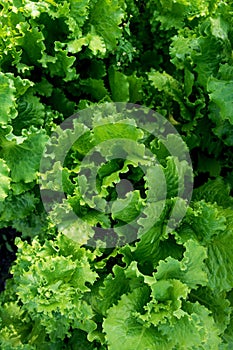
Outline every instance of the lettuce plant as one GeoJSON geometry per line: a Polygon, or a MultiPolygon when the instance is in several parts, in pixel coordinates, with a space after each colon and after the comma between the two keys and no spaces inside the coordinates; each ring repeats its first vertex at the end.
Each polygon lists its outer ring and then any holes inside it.
{"type": "Polygon", "coordinates": [[[192,173],[184,142],[176,134],[168,133],[166,119],[160,119],[157,113],[148,115],[148,109],[132,106],[105,104],[84,110],[65,121],[51,136],[41,162],[41,196],[48,214],[47,237],[42,243],[38,237],[29,243],[18,238],[16,242],[18,249],[17,258],[11,269],[13,275],[1,297],[2,303],[0,315],[2,321],[1,342],[3,348],[22,348],[26,345],[30,349],[79,349],[85,346],[91,349],[191,349],[227,349],[232,339],[231,327],[232,269],[233,265],[230,242],[232,238],[232,199],[223,181],[215,180],[194,191],[193,200],[188,207],[187,187],[192,183],[192,173]],[[123,180],[128,181],[131,187],[116,188],[123,180]],[[209,189],[215,189],[215,196],[209,189]]]}
{"type": "Polygon", "coordinates": [[[185,209],[191,197],[192,191],[192,169],[187,147],[172,125],[164,118],[151,110],[131,104],[118,103],[118,104],[105,103],[82,111],[66,120],[55,130],[46,146],[46,150],[42,158],[40,167],[41,177],[41,196],[45,207],[53,221],[58,227],[59,231],[71,237],[78,242],[92,246],[101,246],[107,248],[120,246],[135,240],[151,229],[161,217],[167,221],[167,232],[172,229],[185,214],[185,209]],[[79,227],[85,227],[84,233],[79,227]]]}
{"type": "MultiPolygon", "coordinates": [[[[46,239],[43,245],[36,237],[31,244],[17,239],[18,252],[16,261],[12,268],[13,279],[8,281],[6,289],[1,295],[2,305],[0,310],[1,324],[1,345],[3,349],[56,349],[80,349],[85,347],[93,349],[145,349],[229,349],[232,343],[232,309],[231,305],[232,295],[232,258],[230,242],[232,238],[232,209],[209,201],[212,194],[207,187],[201,189],[205,195],[205,200],[198,200],[199,192],[195,193],[196,200],[192,204],[180,226],[168,234],[164,233],[166,223],[162,219],[139,240],[117,248],[105,249],[82,246],[61,232],[56,238],[46,239]]],[[[225,185],[213,182],[211,187],[223,192],[225,185]]]]}

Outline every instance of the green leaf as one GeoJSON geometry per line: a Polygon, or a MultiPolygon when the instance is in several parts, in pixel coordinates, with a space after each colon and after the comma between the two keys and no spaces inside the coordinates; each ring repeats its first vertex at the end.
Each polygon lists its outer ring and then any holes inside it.
{"type": "Polygon", "coordinates": [[[219,177],[218,178],[214,180],[210,179],[203,185],[194,190],[193,197],[194,201],[199,201],[203,199],[207,202],[213,203],[217,203],[220,207],[221,206],[225,208],[233,206],[233,199],[230,195],[230,185],[225,183],[223,178],[219,177]]]}
{"type": "Polygon", "coordinates": [[[16,229],[16,231],[22,233],[21,237],[24,238],[22,239],[28,238],[32,239],[36,237],[43,237],[47,234],[48,230],[49,223],[48,222],[48,218],[43,211],[43,213],[36,209],[39,207],[36,207],[31,213],[26,216],[22,218],[18,217],[14,217],[12,224],[12,227],[16,229]]]}
{"type": "Polygon", "coordinates": [[[35,350],[35,346],[27,344],[23,344],[22,334],[30,334],[30,325],[25,322],[25,317],[24,312],[20,306],[15,302],[8,302],[0,306],[0,319],[2,323],[0,333],[0,344],[3,350],[7,350],[14,349],[21,350],[25,349],[30,350],[35,350]]]}
{"type": "MultiPolygon", "coordinates": [[[[75,0],[69,0],[70,10],[70,14],[77,23],[79,27],[82,27],[85,22],[87,19],[89,14],[90,0],[86,0],[78,1],[78,2],[75,0]]],[[[69,23],[69,16],[67,22],[69,23]]]]}
{"type": "MultiPolygon", "coordinates": [[[[230,124],[229,120],[226,120],[222,121],[222,118],[219,116],[218,120],[216,124],[217,124],[215,128],[213,130],[216,136],[221,139],[224,143],[226,145],[230,147],[233,146],[233,125],[231,124],[230,124]]],[[[210,113],[211,120],[212,119],[215,123],[217,119],[213,118],[211,117],[213,117],[213,113],[210,113]]],[[[219,111],[218,114],[219,115],[219,111]]]]}
{"type": "Polygon", "coordinates": [[[109,82],[111,90],[113,102],[128,102],[130,97],[129,87],[130,87],[128,80],[128,77],[122,73],[118,71],[113,67],[110,67],[109,72],[109,82]]]}
{"type": "Polygon", "coordinates": [[[53,89],[53,85],[44,77],[42,77],[40,82],[37,82],[35,85],[35,91],[41,95],[42,96],[50,97],[52,93],[53,89]]]}
{"type": "Polygon", "coordinates": [[[233,82],[231,81],[218,80],[218,79],[212,77],[210,78],[209,78],[207,87],[209,94],[210,100],[214,102],[218,107],[220,110],[220,114],[223,121],[225,120],[229,120],[230,124],[233,124],[233,100],[232,96],[233,82]]]}
{"type": "Polygon", "coordinates": [[[129,285],[124,272],[124,269],[115,264],[113,270],[113,274],[108,275],[100,282],[102,283],[96,285],[92,290],[90,295],[91,301],[92,306],[97,313],[102,315],[106,317],[109,308],[118,302],[121,296],[129,291],[129,285]]]}
{"type": "Polygon", "coordinates": [[[179,236],[182,241],[189,239],[192,237],[196,239],[207,248],[207,258],[205,263],[207,267],[208,279],[208,285],[212,290],[223,291],[229,291],[233,286],[233,264],[231,250],[231,242],[233,235],[232,224],[233,226],[233,220],[232,209],[224,209],[213,204],[207,204],[203,201],[195,203],[194,210],[188,211],[185,219],[179,230],[179,236]]]}
{"type": "Polygon", "coordinates": [[[45,39],[43,34],[38,27],[35,26],[31,27],[29,23],[25,21],[22,22],[17,24],[17,28],[20,34],[16,40],[16,44],[23,48],[23,61],[28,65],[38,65],[38,63],[42,56],[46,48],[44,43],[44,39],[45,39]],[[33,45],[33,50],[31,49],[32,47],[33,45]]]}
{"type": "Polygon", "coordinates": [[[38,128],[39,128],[44,124],[45,116],[45,106],[43,105],[38,97],[34,96],[32,91],[28,92],[26,92],[22,97],[17,100],[18,110],[18,115],[12,122],[14,133],[17,135],[21,135],[22,129],[29,129],[32,125],[38,128]]]}
{"type": "Polygon", "coordinates": [[[194,74],[192,73],[186,68],[185,70],[184,81],[184,90],[187,97],[189,97],[191,95],[194,83],[194,74]]]}
{"type": "Polygon", "coordinates": [[[206,262],[209,272],[209,284],[211,289],[215,290],[224,291],[228,291],[233,288],[233,264],[231,244],[229,244],[233,238],[233,232],[231,228],[233,226],[229,226],[224,235],[220,235],[219,237],[215,237],[211,243],[208,248],[208,258],[206,262]]]}
{"type": "Polygon", "coordinates": [[[176,322],[168,322],[164,324],[161,324],[159,328],[162,334],[167,337],[172,344],[178,348],[191,350],[195,348],[200,349],[202,348],[206,350],[211,349],[218,350],[221,342],[219,335],[219,331],[214,322],[213,318],[209,314],[209,310],[203,306],[198,303],[193,304],[188,302],[184,304],[184,309],[187,314],[182,317],[176,322]]]}
{"type": "Polygon", "coordinates": [[[74,113],[75,107],[75,102],[67,98],[66,94],[59,88],[53,88],[52,94],[49,98],[48,100],[51,105],[53,109],[58,111],[64,115],[64,117],[69,117],[74,113]]]}
{"type": "Polygon", "coordinates": [[[111,90],[112,96],[113,101],[118,102],[125,102],[129,101],[131,103],[135,103],[141,101],[143,96],[143,79],[142,77],[138,77],[134,74],[127,76],[121,72],[116,69],[115,67],[111,66],[109,70],[109,82],[111,90]]]}
{"type": "Polygon", "coordinates": [[[4,200],[7,196],[10,189],[10,185],[11,179],[10,181],[9,173],[10,171],[6,163],[3,159],[0,159],[0,175],[1,179],[0,190],[0,202],[4,201],[4,200]]]}
{"type": "Polygon", "coordinates": [[[76,60],[74,56],[70,56],[68,52],[68,50],[63,50],[61,46],[60,48],[60,43],[57,43],[57,48],[55,49],[57,52],[55,56],[50,56],[46,54],[43,54],[42,58],[38,61],[42,64],[42,67],[46,68],[52,78],[56,76],[61,77],[66,81],[70,81],[73,80],[77,77],[76,70],[73,66],[73,65],[75,61],[76,60]]]}
{"type": "Polygon", "coordinates": [[[142,210],[143,204],[143,200],[141,199],[139,191],[134,191],[126,194],[126,198],[122,199],[118,199],[113,203],[112,208],[112,215],[113,219],[117,219],[126,223],[135,220],[142,210]]]}
{"type": "MultiPolygon", "coordinates": [[[[155,349],[161,349],[165,350],[165,342],[163,336],[153,327],[146,327],[138,321],[134,315],[137,312],[141,313],[145,304],[149,301],[149,289],[145,287],[135,289],[132,293],[123,295],[121,299],[116,306],[111,307],[108,312],[107,316],[103,323],[103,328],[106,335],[109,350],[115,350],[120,349],[124,350],[155,349]]],[[[169,345],[166,349],[170,349],[169,345]]]]}
{"type": "Polygon", "coordinates": [[[94,321],[92,321],[93,313],[91,307],[82,299],[84,293],[90,290],[86,283],[93,284],[97,277],[96,272],[92,271],[89,260],[94,259],[92,255],[64,236],[59,235],[55,241],[50,241],[46,240],[42,246],[36,238],[31,245],[25,242],[18,240],[18,256],[15,264],[12,270],[16,284],[17,297],[23,308],[30,315],[30,319],[36,322],[39,326],[46,327],[46,332],[49,336],[52,342],[60,339],[63,340],[68,333],[71,326],[89,332],[93,331],[96,327],[94,321]],[[62,255],[65,250],[65,256],[62,255]]]}
{"type": "Polygon", "coordinates": [[[89,23],[93,26],[97,34],[102,37],[105,43],[108,50],[114,50],[117,44],[117,40],[121,35],[121,30],[119,26],[124,16],[124,12],[121,6],[121,1],[115,0],[107,1],[109,0],[97,0],[90,12],[89,23]]]}
{"type": "Polygon", "coordinates": [[[176,79],[172,76],[164,71],[163,73],[157,72],[159,71],[154,71],[152,70],[148,75],[149,80],[151,81],[151,85],[159,91],[164,93],[163,98],[164,100],[165,96],[167,98],[177,101],[180,106],[182,115],[186,119],[191,120],[192,116],[192,115],[188,108],[188,104],[186,100],[185,101],[185,97],[182,84],[176,79]]]}
{"type": "Polygon", "coordinates": [[[6,198],[2,205],[2,208],[0,208],[0,219],[1,223],[0,225],[7,225],[11,224],[14,220],[21,220],[28,216],[32,215],[32,214],[39,202],[39,201],[38,197],[37,199],[34,194],[28,191],[17,196],[14,196],[11,194],[6,198]]]}
{"type": "Polygon", "coordinates": [[[154,276],[158,280],[175,278],[180,280],[188,286],[193,289],[197,288],[198,285],[206,285],[208,280],[207,277],[207,273],[203,261],[207,258],[207,254],[206,249],[196,242],[192,240],[188,240],[184,245],[186,249],[184,254],[184,258],[180,261],[170,257],[160,262],[157,268],[157,271],[154,276]]]}
{"type": "Polygon", "coordinates": [[[225,292],[219,293],[219,291],[214,292],[209,289],[210,288],[205,287],[201,287],[194,291],[191,291],[190,296],[192,301],[197,301],[206,307],[211,311],[216,324],[219,330],[220,330],[222,334],[226,329],[230,322],[230,318],[232,310],[230,306],[230,302],[226,297],[225,292]]]}
{"type": "Polygon", "coordinates": [[[31,182],[36,179],[39,166],[45,144],[48,138],[43,130],[37,130],[31,127],[28,131],[24,130],[23,137],[23,143],[22,141],[22,137],[18,137],[13,135],[8,135],[11,139],[10,141],[3,137],[0,138],[0,142],[1,152],[11,172],[11,179],[15,182],[23,181],[27,183],[31,182]]]}
{"type": "Polygon", "coordinates": [[[96,100],[98,101],[109,95],[108,91],[105,86],[104,81],[99,79],[94,79],[91,78],[81,81],[81,84],[83,91],[91,96],[96,100]]]}
{"type": "MultiPolygon", "coordinates": [[[[219,237],[225,231],[226,227],[226,219],[223,212],[220,212],[218,206],[205,202],[204,200],[194,203],[194,209],[188,208],[187,215],[184,219],[184,223],[188,223],[197,239],[205,244],[211,241],[214,236],[219,237]]],[[[184,233],[185,235],[185,230],[184,233]]]]}
{"type": "MultiPolygon", "coordinates": [[[[187,61],[191,59],[192,51],[196,49],[195,48],[197,45],[197,40],[196,35],[189,31],[187,36],[181,32],[180,35],[175,35],[172,39],[172,43],[170,47],[171,62],[179,69],[183,69],[188,70],[187,65],[188,67],[187,61]]],[[[190,73],[185,73],[188,74],[190,73]]]]}
{"type": "MultiPolygon", "coordinates": [[[[73,331],[72,334],[71,338],[69,339],[67,347],[68,347],[73,350],[97,350],[97,349],[94,344],[87,340],[87,336],[86,332],[79,330],[78,331],[77,329],[73,331]]],[[[104,348],[100,348],[100,350],[104,350],[104,348]]]]}
{"type": "Polygon", "coordinates": [[[215,82],[215,79],[211,76],[215,76],[218,70],[219,65],[222,60],[224,56],[223,51],[224,51],[223,47],[222,42],[217,39],[213,37],[200,37],[198,41],[199,50],[194,51],[193,56],[193,60],[196,65],[195,71],[198,73],[198,81],[204,88],[208,90],[210,89],[210,85],[213,78],[215,82]]]}
{"type": "Polygon", "coordinates": [[[0,124],[7,124],[10,120],[15,118],[17,116],[16,103],[16,99],[15,95],[16,91],[13,80],[6,76],[4,73],[0,72],[0,124]]]}
{"type": "Polygon", "coordinates": [[[162,27],[167,30],[174,27],[177,28],[183,28],[185,20],[191,21],[193,18],[207,15],[209,12],[209,8],[208,3],[204,2],[200,0],[197,1],[193,0],[189,1],[183,0],[174,1],[176,0],[160,0],[158,4],[153,0],[149,2],[151,7],[156,9],[151,20],[156,21],[154,20],[161,21],[162,27]],[[155,2],[157,6],[155,8],[155,2]]]}
{"type": "Polygon", "coordinates": [[[202,155],[198,157],[198,166],[199,172],[205,173],[209,173],[211,177],[216,177],[220,175],[221,170],[221,166],[219,161],[215,159],[207,157],[206,157],[203,155],[202,155]]]}
{"type": "MultiPolygon", "coordinates": [[[[49,216],[55,227],[56,224],[58,231],[64,234],[67,238],[71,239],[78,244],[82,245],[87,243],[90,238],[94,235],[94,231],[88,221],[88,217],[87,220],[84,215],[79,215],[75,213],[76,207],[74,203],[74,210],[68,202],[64,202],[63,204],[55,204],[49,214],[49,216]]],[[[94,224],[98,222],[98,217],[97,220],[94,224]]]]}
{"type": "Polygon", "coordinates": [[[224,349],[229,350],[233,345],[233,313],[231,316],[231,320],[229,325],[224,335],[223,336],[224,343],[223,344],[221,349],[226,350],[224,349]]]}
{"type": "Polygon", "coordinates": [[[141,77],[137,77],[136,74],[133,74],[133,75],[126,77],[128,78],[129,88],[129,99],[130,103],[134,103],[141,102],[143,99],[143,87],[144,79],[141,77]]]}

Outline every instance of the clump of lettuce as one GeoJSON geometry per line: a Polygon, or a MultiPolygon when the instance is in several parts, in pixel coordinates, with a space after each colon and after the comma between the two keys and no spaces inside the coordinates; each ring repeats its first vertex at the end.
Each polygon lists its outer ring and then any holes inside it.
{"type": "Polygon", "coordinates": [[[176,125],[178,129],[184,136],[195,162],[194,166],[201,182],[203,177],[227,176],[232,187],[232,162],[229,149],[232,145],[233,140],[232,99],[232,47],[233,43],[232,38],[232,3],[219,1],[170,1],[169,6],[163,1],[152,1],[148,2],[148,11],[152,14],[151,21],[153,34],[156,35],[158,27],[154,26],[154,21],[159,23],[165,33],[172,32],[169,44],[169,65],[160,69],[153,67],[148,74],[148,78],[158,94],[155,99],[165,113],[176,125]]]}
{"type": "Polygon", "coordinates": [[[187,148],[182,139],[174,133],[166,119],[148,109],[122,103],[116,104],[105,103],[82,111],[68,119],[52,134],[41,162],[41,194],[44,205],[51,219],[57,226],[59,231],[80,243],[90,246],[101,246],[106,248],[117,247],[136,240],[146,232],[151,230],[151,236],[154,227],[162,220],[167,223],[168,229],[174,227],[185,214],[185,209],[190,199],[192,192],[192,170],[187,148]]]}
{"type": "MultiPolygon", "coordinates": [[[[134,244],[128,243],[122,247],[105,250],[84,247],[61,233],[54,239],[48,239],[42,245],[36,237],[31,244],[17,239],[18,252],[16,261],[12,268],[13,279],[8,281],[6,289],[1,296],[0,317],[1,321],[0,342],[2,349],[81,349],[85,347],[89,349],[156,349],[229,349],[232,345],[232,312],[233,264],[230,243],[233,237],[232,224],[233,219],[232,206],[223,206],[217,202],[211,202],[211,195],[207,186],[201,189],[205,195],[205,200],[198,200],[199,192],[195,194],[196,199],[191,203],[186,216],[181,225],[169,234],[157,234],[165,231],[165,224],[162,220],[152,231],[147,233],[134,244]]],[[[224,183],[213,182],[212,187],[224,191],[224,183]]]]}
{"type": "Polygon", "coordinates": [[[43,209],[38,202],[38,189],[37,182],[39,166],[44,147],[52,130],[64,119],[68,117],[81,108],[85,108],[91,103],[110,100],[138,102],[141,98],[141,79],[134,74],[127,78],[117,70],[117,64],[116,59],[119,55],[118,42],[123,40],[125,30],[123,24],[126,14],[126,3],[116,0],[110,1],[104,0],[88,1],[32,1],[28,0],[16,1],[9,1],[1,0],[0,5],[1,36],[0,47],[0,87],[0,151],[1,155],[0,172],[5,179],[0,186],[0,227],[12,226],[26,237],[32,237],[38,234],[44,235],[44,219],[43,209]],[[15,214],[18,210],[12,211],[13,205],[20,209],[16,218],[15,214]],[[118,88],[119,84],[125,86],[122,92],[118,88]]]}
{"type": "Polygon", "coordinates": [[[105,109],[96,106],[73,117],[58,128],[47,144],[40,170],[42,179],[41,186],[42,198],[48,214],[48,239],[34,238],[31,243],[18,238],[16,242],[18,249],[17,258],[11,269],[13,278],[8,280],[5,291],[1,295],[0,318],[1,322],[0,341],[2,349],[81,349],[146,349],[229,349],[232,343],[232,315],[233,263],[231,248],[233,215],[232,210],[233,200],[227,187],[222,179],[212,180],[194,191],[193,199],[189,206],[182,197],[187,188],[179,186],[179,178],[186,179],[186,185],[191,182],[191,168],[185,156],[185,150],[175,134],[168,134],[162,118],[158,124],[156,113],[150,115],[149,124],[147,109],[140,110],[142,117],[136,107],[138,126],[134,118],[135,108],[125,110],[124,105],[113,106],[105,103],[105,109]],[[129,181],[132,187],[115,188],[122,180],[129,181]],[[178,208],[171,224],[169,220],[173,209],[178,201],[178,208]],[[185,203],[187,212],[183,220],[178,222],[185,203]],[[72,146],[67,154],[66,150],[68,139],[72,146]],[[152,126],[157,127],[157,138],[153,134],[152,126]],[[164,199],[163,176],[165,177],[166,191],[164,199]],[[169,152],[169,145],[173,146],[173,156],[169,152]],[[149,125],[151,133],[145,130],[149,125]]]}

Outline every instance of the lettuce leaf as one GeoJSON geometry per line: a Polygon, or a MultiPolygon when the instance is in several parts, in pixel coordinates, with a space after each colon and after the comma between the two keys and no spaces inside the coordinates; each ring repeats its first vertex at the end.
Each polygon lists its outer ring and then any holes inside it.
{"type": "Polygon", "coordinates": [[[10,189],[10,183],[11,181],[9,175],[9,169],[5,161],[1,159],[0,160],[0,170],[1,178],[0,195],[0,202],[4,201],[4,200],[7,196],[10,189]]]}
{"type": "Polygon", "coordinates": [[[48,138],[44,130],[38,130],[32,127],[28,131],[24,130],[23,136],[14,136],[13,134],[3,135],[0,134],[0,143],[1,153],[11,171],[11,175],[12,181],[17,182],[23,181],[27,183],[31,182],[36,179],[39,168],[40,161],[44,148],[46,142],[48,138]]]}

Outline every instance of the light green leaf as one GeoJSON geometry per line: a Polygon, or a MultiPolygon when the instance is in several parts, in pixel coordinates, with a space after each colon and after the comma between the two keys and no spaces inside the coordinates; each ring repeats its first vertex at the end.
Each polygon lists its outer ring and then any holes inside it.
{"type": "Polygon", "coordinates": [[[210,100],[212,101],[217,105],[220,110],[220,112],[222,120],[229,120],[230,123],[233,124],[233,100],[232,96],[233,82],[231,81],[218,80],[218,79],[212,77],[210,78],[209,78],[207,87],[209,94],[210,100]]]}
{"type": "Polygon", "coordinates": [[[75,57],[68,54],[68,50],[64,50],[61,46],[59,41],[59,43],[57,43],[57,48],[55,48],[55,51],[57,51],[55,56],[49,56],[45,54],[44,53],[42,57],[39,61],[42,65],[43,67],[47,68],[48,71],[51,76],[52,77],[56,76],[61,77],[66,81],[70,81],[75,79],[76,78],[77,78],[76,70],[73,66],[74,63],[76,59],[75,57]]]}
{"type": "MultiPolygon", "coordinates": [[[[167,30],[173,28],[182,28],[184,25],[184,21],[191,21],[193,18],[208,15],[209,11],[208,3],[198,0],[197,1],[193,0],[189,1],[185,0],[177,0],[179,1],[171,0],[160,0],[158,4],[156,2],[156,10],[154,11],[154,15],[151,20],[152,21],[158,20],[161,21],[162,27],[167,30]]],[[[150,1],[150,6],[155,7],[155,0],[150,1]]]]}
{"type": "MultiPolygon", "coordinates": [[[[132,140],[136,141],[143,137],[143,132],[139,129],[138,129],[133,125],[132,125],[126,121],[116,121],[115,123],[109,122],[106,119],[106,124],[98,126],[95,127],[93,132],[94,136],[94,141],[98,144],[106,140],[119,139],[127,139],[127,141],[132,140]]],[[[142,148],[142,145],[138,145],[138,148],[142,148]]],[[[114,145],[114,142],[111,144],[114,145]]]]}
{"type": "Polygon", "coordinates": [[[107,275],[102,281],[93,288],[90,295],[91,301],[92,306],[97,313],[102,315],[106,317],[108,310],[112,305],[117,303],[121,296],[129,291],[129,284],[124,273],[124,269],[115,264],[113,271],[114,275],[112,274],[107,275]]]}
{"type": "Polygon", "coordinates": [[[113,203],[112,208],[112,215],[113,219],[117,219],[129,223],[136,219],[136,217],[141,214],[139,213],[142,211],[143,205],[143,200],[141,199],[139,191],[132,191],[134,192],[129,192],[126,194],[126,198],[122,199],[118,199],[113,203]]]}
{"type": "MultiPolygon", "coordinates": [[[[191,229],[196,237],[199,241],[205,244],[209,242],[216,236],[217,239],[225,231],[226,227],[226,219],[224,216],[223,212],[220,212],[218,206],[213,204],[207,203],[203,200],[202,201],[194,203],[194,209],[189,208],[187,212],[187,216],[184,218],[184,222],[189,224],[191,229]]],[[[182,234],[186,235],[185,234],[185,230],[182,234]]]]}
{"type": "Polygon", "coordinates": [[[89,0],[82,0],[78,1],[74,0],[69,0],[70,12],[70,16],[72,16],[75,21],[78,25],[81,28],[87,19],[89,14],[89,9],[91,1],[89,0]]]}
{"type": "Polygon", "coordinates": [[[31,127],[28,131],[25,131],[23,137],[24,139],[22,143],[22,137],[19,137],[12,135],[12,139],[13,140],[9,141],[3,137],[0,138],[0,142],[1,152],[11,172],[11,179],[15,182],[23,181],[27,183],[32,181],[36,179],[43,150],[46,142],[48,138],[44,130],[36,130],[31,127]]]}
{"type": "Polygon", "coordinates": [[[0,202],[4,201],[4,200],[7,196],[10,189],[10,183],[11,181],[9,175],[10,170],[9,169],[6,163],[3,159],[0,159],[0,176],[1,180],[0,187],[0,202]]]}
{"type": "Polygon", "coordinates": [[[233,236],[232,226],[229,226],[225,233],[221,235],[215,237],[209,245],[208,248],[208,258],[206,262],[207,267],[209,271],[209,285],[211,289],[215,290],[224,291],[230,291],[233,287],[233,268],[232,249],[231,244],[233,236]]]}
{"type": "Polygon", "coordinates": [[[216,205],[202,201],[195,203],[194,210],[188,210],[187,215],[179,230],[178,241],[180,238],[182,242],[193,237],[196,239],[207,248],[207,258],[205,262],[207,267],[208,279],[208,285],[213,291],[216,290],[219,292],[224,291],[229,291],[233,286],[233,266],[231,242],[233,237],[233,217],[231,208],[225,209],[216,205]]]}
{"type": "Polygon", "coordinates": [[[176,279],[180,280],[188,286],[193,289],[197,288],[198,285],[206,285],[208,281],[207,276],[207,272],[204,265],[203,261],[207,258],[207,254],[206,249],[196,242],[197,241],[190,240],[183,245],[187,248],[186,249],[183,260],[179,261],[173,258],[169,257],[163,261],[160,262],[157,268],[157,271],[154,276],[157,280],[168,279],[176,279]]]}
{"type": "Polygon", "coordinates": [[[39,128],[44,124],[45,116],[45,107],[37,96],[34,96],[32,91],[28,92],[26,92],[22,97],[17,100],[18,110],[18,116],[12,121],[13,129],[14,133],[17,135],[21,135],[22,128],[23,129],[29,129],[32,125],[38,128],[39,128]]]}
{"type": "Polygon", "coordinates": [[[88,45],[88,41],[87,37],[84,37],[70,41],[67,45],[67,48],[68,52],[72,53],[74,53],[72,54],[77,53],[81,51],[83,46],[87,46],[88,45]]]}
{"type": "Polygon", "coordinates": [[[121,299],[116,306],[111,307],[108,312],[107,316],[103,323],[103,328],[106,335],[109,350],[139,350],[143,349],[146,350],[171,349],[168,343],[165,348],[166,341],[162,335],[153,327],[147,327],[138,321],[134,315],[137,312],[141,313],[145,304],[149,301],[149,289],[145,287],[135,289],[132,293],[123,295],[121,299]]]}
{"type": "Polygon", "coordinates": [[[17,116],[16,103],[16,99],[15,95],[16,91],[13,80],[8,77],[1,72],[0,73],[0,124],[7,124],[10,120],[15,118],[17,116]]]}
{"type": "Polygon", "coordinates": [[[203,306],[198,303],[193,304],[188,302],[184,304],[184,310],[187,313],[176,322],[168,322],[160,325],[159,328],[162,334],[167,337],[169,341],[173,344],[173,348],[189,350],[195,349],[201,349],[210,350],[208,349],[218,350],[221,342],[219,335],[219,331],[214,322],[213,318],[209,314],[209,310],[203,306]]]}
{"type": "Polygon", "coordinates": [[[52,342],[60,339],[63,340],[68,333],[71,326],[89,332],[93,331],[96,327],[95,322],[92,320],[93,312],[90,306],[82,299],[84,293],[90,290],[86,283],[93,284],[97,277],[97,273],[91,270],[90,261],[93,257],[91,253],[82,248],[64,236],[59,235],[55,241],[50,241],[46,240],[42,246],[36,238],[31,245],[25,242],[18,240],[18,255],[16,263],[12,270],[15,279],[18,299],[24,309],[30,314],[30,319],[35,321],[39,326],[46,327],[46,332],[49,336],[52,342]]]}
{"type": "Polygon", "coordinates": [[[174,97],[175,97],[177,101],[182,101],[183,98],[181,86],[179,82],[170,75],[165,72],[161,73],[156,71],[152,71],[152,72],[148,74],[149,79],[152,83],[153,86],[160,91],[166,91],[164,92],[174,97]]]}
{"type": "Polygon", "coordinates": [[[211,28],[212,34],[216,37],[222,39],[220,40],[228,41],[229,24],[228,22],[224,20],[222,16],[218,16],[217,18],[210,18],[211,28]]]}
{"type": "MultiPolygon", "coordinates": [[[[191,32],[189,32],[189,36],[187,37],[183,36],[180,32],[180,35],[175,35],[172,39],[172,43],[170,47],[171,62],[179,69],[185,69],[187,64],[187,59],[191,58],[192,51],[194,50],[197,45],[197,39],[195,35],[191,32]]],[[[192,79],[190,75],[191,81],[192,79]]]]}
{"type": "Polygon", "coordinates": [[[121,2],[117,0],[110,0],[112,1],[104,0],[97,0],[91,11],[89,19],[89,23],[94,27],[96,33],[101,37],[102,37],[108,50],[114,50],[117,44],[117,40],[121,35],[121,30],[119,26],[124,16],[124,12],[121,6],[121,2]]]}
{"type": "Polygon", "coordinates": [[[150,323],[157,327],[165,323],[169,320],[177,322],[177,320],[180,320],[186,313],[182,310],[183,302],[187,297],[189,292],[189,288],[184,284],[178,280],[173,279],[169,280],[162,280],[158,281],[153,277],[145,276],[145,283],[151,286],[152,292],[151,294],[152,298],[151,302],[144,308],[149,311],[145,314],[143,314],[138,316],[140,319],[150,323]]]}
{"type": "Polygon", "coordinates": [[[106,46],[104,41],[102,37],[93,33],[89,33],[87,36],[88,45],[89,49],[93,52],[94,55],[97,55],[100,51],[100,54],[104,55],[106,52],[106,46]]]}
{"type": "Polygon", "coordinates": [[[88,240],[94,235],[94,231],[88,221],[88,217],[86,221],[84,216],[80,217],[75,213],[76,207],[74,203],[74,210],[69,203],[70,202],[65,202],[61,204],[55,204],[49,214],[50,219],[52,220],[53,224],[57,226],[59,232],[63,234],[68,238],[80,245],[87,244],[88,240]]]}
{"type": "Polygon", "coordinates": [[[232,311],[230,304],[230,302],[226,297],[225,292],[219,293],[218,289],[214,292],[209,289],[210,288],[205,287],[201,287],[196,290],[191,291],[190,295],[191,299],[191,300],[195,300],[197,301],[206,307],[211,311],[216,324],[218,328],[221,332],[225,331],[230,322],[230,318],[232,311]]]}

